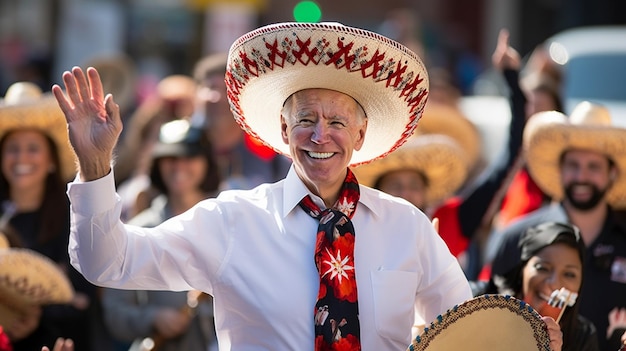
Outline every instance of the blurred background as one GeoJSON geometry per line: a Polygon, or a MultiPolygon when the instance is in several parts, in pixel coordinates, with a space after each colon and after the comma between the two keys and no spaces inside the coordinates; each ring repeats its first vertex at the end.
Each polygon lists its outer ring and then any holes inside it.
{"type": "Polygon", "coordinates": [[[236,37],[258,26],[281,21],[334,21],[376,31],[407,43],[415,42],[430,67],[441,67],[449,70],[463,94],[470,94],[478,76],[490,66],[490,60],[499,28],[506,27],[511,31],[511,44],[524,56],[549,36],[565,29],[589,25],[626,23],[626,2],[622,0],[373,0],[319,0],[315,2],[290,0],[0,0],[0,97],[12,82],[22,80],[36,81],[45,91],[60,80],[61,73],[75,65],[83,65],[98,56],[126,53],[134,61],[144,89],[152,89],[161,77],[172,74],[189,74],[195,62],[205,54],[226,50],[236,37]]]}

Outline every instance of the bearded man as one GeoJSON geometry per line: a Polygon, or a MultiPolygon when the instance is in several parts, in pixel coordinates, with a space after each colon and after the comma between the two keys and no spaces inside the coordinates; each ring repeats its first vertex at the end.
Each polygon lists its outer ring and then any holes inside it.
{"type": "Polygon", "coordinates": [[[621,344],[619,339],[626,329],[626,226],[618,209],[626,205],[626,129],[611,126],[611,118],[605,107],[587,102],[581,102],[568,117],[556,111],[538,113],[530,118],[524,131],[524,146],[530,174],[544,192],[550,195],[554,202],[520,218],[499,232],[492,233],[487,249],[487,259],[491,266],[490,284],[498,284],[510,271],[519,257],[518,239],[524,230],[534,225],[548,221],[569,222],[579,227],[586,247],[586,255],[583,267],[585,279],[580,294],[580,314],[591,320],[597,328],[601,350],[617,350],[621,344]],[[491,250],[496,254],[489,260],[491,250]]]}

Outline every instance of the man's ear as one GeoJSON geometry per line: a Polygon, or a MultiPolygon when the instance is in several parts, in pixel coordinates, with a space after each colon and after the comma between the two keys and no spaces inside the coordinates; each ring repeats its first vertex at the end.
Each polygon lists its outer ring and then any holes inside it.
{"type": "Polygon", "coordinates": [[[285,144],[289,144],[288,140],[287,125],[287,124],[283,115],[281,114],[280,118],[281,124],[281,134],[283,141],[285,144]]]}
{"type": "Polygon", "coordinates": [[[358,152],[361,148],[364,142],[367,128],[368,120],[369,119],[365,118],[363,123],[361,127],[358,132],[359,134],[359,140],[357,140],[357,141],[354,148],[358,152]]]}

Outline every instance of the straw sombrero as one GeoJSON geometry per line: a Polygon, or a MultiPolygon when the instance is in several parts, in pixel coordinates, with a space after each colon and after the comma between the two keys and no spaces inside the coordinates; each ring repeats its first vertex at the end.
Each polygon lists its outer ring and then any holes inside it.
{"type": "Polygon", "coordinates": [[[17,103],[30,101],[38,99],[43,95],[43,93],[40,87],[34,83],[26,81],[19,81],[21,82],[16,82],[10,85],[6,92],[4,97],[0,101],[0,105],[12,105],[17,103]]]}
{"type": "Polygon", "coordinates": [[[74,294],[73,288],[68,278],[58,266],[49,258],[33,250],[17,248],[0,249],[0,292],[1,300],[11,307],[65,303],[70,302],[74,294]]]}
{"type": "Polygon", "coordinates": [[[0,232],[0,250],[9,248],[10,246],[9,240],[3,232],[0,232]]]}
{"type": "Polygon", "coordinates": [[[281,153],[289,155],[289,149],[281,137],[280,114],[285,100],[295,92],[310,88],[323,88],[342,92],[352,97],[363,107],[368,118],[368,128],[362,149],[354,152],[351,161],[353,166],[384,156],[397,148],[411,136],[423,111],[428,96],[428,77],[421,59],[413,52],[401,44],[375,33],[334,23],[280,23],[259,28],[244,35],[234,42],[229,51],[226,78],[227,92],[232,111],[241,127],[252,136],[281,153]]]}
{"type": "Polygon", "coordinates": [[[461,147],[464,151],[467,159],[467,163],[470,168],[477,164],[481,156],[482,144],[481,138],[477,127],[457,108],[440,103],[429,103],[425,107],[423,115],[416,130],[416,134],[422,135],[425,134],[440,134],[447,135],[454,139],[461,147]]]}
{"type": "Polygon", "coordinates": [[[550,351],[550,341],[545,324],[538,313],[528,304],[513,297],[502,295],[483,295],[471,299],[449,310],[434,321],[419,335],[412,342],[407,351],[446,351],[450,350],[526,351],[535,350],[550,351]]]}
{"type": "Polygon", "coordinates": [[[57,146],[59,154],[61,167],[61,175],[64,180],[71,180],[75,175],[76,171],[75,160],[75,156],[69,143],[66,120],[55,98],[50,94],[44,94],[38,99],[21,102],[9,105],[4,105],[0,106],[0,139],[2,139],[8,131],[24,128],[34,128],[40,130],[51,137],[57,146]]]}
{"type": "Polygon", "coordinates": [[[103,91],[112,93],[115,98],[116,103],[120,106],[121,111],[128,111],[133,108],[136,102],[136,88],[137,75],[134,63],[128,56],[121,54],[117,54],[109,56],[97,56],[92,58],[86,62],[86,67],[93,67],[98,70],[103,86],[103,91]]]}
{"type": "Polygon", "coordinates": [[[438,134],[427,134],[425,135],[416,135],[396,150],[385,157],[357,167],[353,170],[360,184],[373,187],[383,175],[394,171],[405,170],[414,170],[424,175],[428,181],[428,185],[425,191],[426,202],[429,206],[437,203],[454,193],[464,182],[468,173],[468,160],[465,152],[457,142],[449,136],[438,134]]]}
{"type": "Polygon", "coordinates": [[[619,175],[614,181],[606,196],[608,203],[614,206],[621,207],[626,204],[626,157],[626,129],[618,127],[612,125],[610,114],[605,107],[587,102],[583,102],[576,106],[569,117],[559,112],[553,111],[541,112],[534,115],[529,119],[524,131],[524,145],[529,172],[540,188],[555,200],[561,200],[564,196],[563,189],[560,179],[559,162],[563,152],[569,149],[579,149],[595,151],[606,155],[613,160],[619,171],[619,175]]]}

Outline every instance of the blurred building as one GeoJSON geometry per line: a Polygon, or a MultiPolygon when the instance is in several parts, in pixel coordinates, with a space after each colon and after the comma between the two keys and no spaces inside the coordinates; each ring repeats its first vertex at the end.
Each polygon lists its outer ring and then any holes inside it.
{"type": "MultiPolygon", "coordinates": [[[[74,65],[80,65],[96,56],[111,55],[121,52],[128,54],[135,60],[140,73],[155,76],[155,80],[167,74],[189,73],[194,62],[204,54],[227,49],[230,43],[241,34],[260,25],[281,21],[294,21],[293,10],[301,0],[8,0],[0,0],[0,95],[4,95],[9,84],[17,80],[34,80],[45,90],[60,80],[60,73],[74,65]]],[[[563,29],[582,25],[606,23],[626,23],[626,2],[619,0],[396,0],[377,1],[349,0],[315,0],[321,12],[321,21],[333,21],[377,31],[390,36],[400,35],[421,45],[429,65],[441,66],[450,69],[462,87],[469,84],[477,73],[488,65],[498,31],[502,27],[510,28],[512,44],[524,55],[544,39],[563,29]],[[396,24],[411,18],[409,39],[396,24]],[[394,9],[407,16],[400,20],[393,19],[394,9]]]]}

